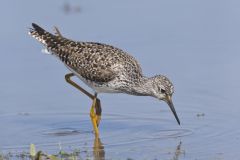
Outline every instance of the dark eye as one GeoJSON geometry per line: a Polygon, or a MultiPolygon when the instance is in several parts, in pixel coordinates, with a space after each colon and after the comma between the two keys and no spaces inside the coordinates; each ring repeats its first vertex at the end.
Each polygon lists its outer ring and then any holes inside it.
{"type": "Polygon", "coordinates": [[[164,94],[166,91],[163,89],[159,90],[162,91],[160,92],[164,94]]]}

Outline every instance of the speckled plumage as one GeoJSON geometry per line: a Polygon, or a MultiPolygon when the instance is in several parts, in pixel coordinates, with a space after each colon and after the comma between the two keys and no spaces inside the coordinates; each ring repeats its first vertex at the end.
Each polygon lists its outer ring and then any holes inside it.
{"type": "Polygon", "coordinates": [[[30,29],[29,34],[43,44],[49,52],[58,57],[67,67],[70,70],[97,93],[105,92],[106,93],[125,93],[134,95],[145,96],[151,96],[156,98],[167,102],[174,114],[179,124],[181,123],[178,118],[175,110],[172,103],[171,98],[174,91],[173,85],[167,77],[160,75],[155,76],[150,78],[143,76],[141,68],[137,61],[130,55],[122,50],[118,48],[106,44],[91,42],[77,42],[63,37],[60,33],[55,35],[48,32],[43,29],[37,25],[33,23],[33,28],[30,29]]]}
{"type": "Polygon", "coordinates": [[[100,43],[90,42],[76,42],[66,38],[56,35],[47,32],[40,27],[33,23],[33,29],[30,30],[30,34],[39,41],[44,44],[48,51],[52,52],[55,55],[73,72],[82,80],[98,92],[104,91],[108,92],[120,92],[126,88],[126,85],[132,85],[136,84],[141,83],[142,77],[142,71],[140,66],[136,60],[131,56],[122,50],[112,46],[100,43]],[[107,88],[112,87],[108,89],[100,89],[103,88],[107,88]]]}

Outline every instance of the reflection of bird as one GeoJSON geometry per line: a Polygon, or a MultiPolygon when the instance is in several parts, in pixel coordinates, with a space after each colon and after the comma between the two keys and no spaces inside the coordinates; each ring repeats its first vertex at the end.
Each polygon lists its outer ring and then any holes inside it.
{"type": "Polygon", "coordinates": [[[77,42],[63,37],[56,27],[56,36],[46,31],[37,25],[33,23],[29,33],[31,36],[35,38],[45,46],[47,50],[60,59],[72,73],[67,74],[65,77],[66,81],[81,91],[93,100],[93,103],[90,111],[90,115],[96,136],[98,133],[98,128],[101,118],[101,108],[100,101],[97,97],[97,93],[125,93],[140,96],[151,96],[163,101],[167,102],[179,125],[180,123],[179,119],[175,110],[171,99],[174,91],[173,85],[168,78],[162,75],[157,75],[150,78],[143,76],[141,68],[137,61],[131,56],[122,50],[109,45],[92,42],[77,42]],[[81,79],[85,83],[95,91],[94,96],[82,88],[70,79],[74,75],[81,79]]]}
{"type": "Polygon", "coordinates": [[[178,160],[180,155],[183,154],[185,155],[185,151],[181,149],[182,142],[180,140],[179,144],[178,144],[174,154],[174,158],[173,156],[172,160],[178,160]]]}
{"type": "Polygon", "coordinates": [[[93,152],[94,160],[105,160],[105,153],[104,146],[101,141],[99,137],[97,137],[99,136],[95,137],[93,149],[93,152]]]}

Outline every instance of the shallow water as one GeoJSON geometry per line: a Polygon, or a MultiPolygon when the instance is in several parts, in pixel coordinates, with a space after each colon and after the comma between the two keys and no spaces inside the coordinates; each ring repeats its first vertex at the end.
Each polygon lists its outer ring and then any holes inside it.
{"type": "Polygon", "coordinates": [[[2,1],[0,8],[0,15],[2,20],[0,34],[1,49],[0,68],[1,77],[0,82],[0,151],[4,153],[12,152],[17,153],[29,150],[29,143],[34,143],[38,150],[42,150],[48,153],[55,153],[62,149],[70,152],[76,149],[81,150],[80,154],[83,158],[98,159],[168,159],[175,160],[186,159],[203,160],[240,159],[240,128],[238,123],[240,119],[239,95],[240,81],[238,70],[240,66],[239,27],[240,23],[238,19],[240,12],[238,8],[240,3],[236,1],[210,1],[193,2],[185,0],[181,1],[124,1],[113,2],[109,0],[97,1],[82,1],[78,3],[70,1],[70,9],[66,12],[64,8],[65,3],[58,1],[2,1]],[[111,95],[107,94],[99,95],[102,101],[103,115],[100,127],[100,139],[95,141],[89,116],[91,101],[65,82],[64,75],[69,72],[62,64],[53,57],[41,53],[42,46],[26,34],[31,22],[36,22],[48,30],[52,30],[52,26],[56,25],[66,37],[78,40],[95,41],[112,44],[127,51],[137,58],[142,65],[143,71],[149,76],[160,73],[168,76],[173,82],[175,86],[174,103],[182,125],[178,126],[174,117],[166,104],[149,97],[138,97],[120,94],[111,95]],[[96,141],[102,141],[97,146],[96,141]]]}

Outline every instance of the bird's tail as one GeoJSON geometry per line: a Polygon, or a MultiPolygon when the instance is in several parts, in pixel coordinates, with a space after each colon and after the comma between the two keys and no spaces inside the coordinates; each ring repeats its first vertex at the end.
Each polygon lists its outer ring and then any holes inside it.
{"type": "Polygon", "coordinates": [[[34,28],[30,28],[29,34],[43,44],[48,48],[53,45],[56,40],[56,36],[48,32],[36,24],[34,23],[32,23],[32,27],[34,28]]]}
{"type": "Polygon", "coordinates": [[[48,54],[51,53],[52,53],[58,57],[63,61],[66,63],[68,60],[67,58],[69,53],[68,53],[73,47],[71,49],[71,44],[76,44],[72,41],[63,37],[57,28],[55,27],[56,32],[55,35],[48,32],[36,24],[34,23],[32,23],[32,28],[30,28],[29,33],[29,34],[43,44],[43,45],[47,48],[42,51],[48,54]]]}

